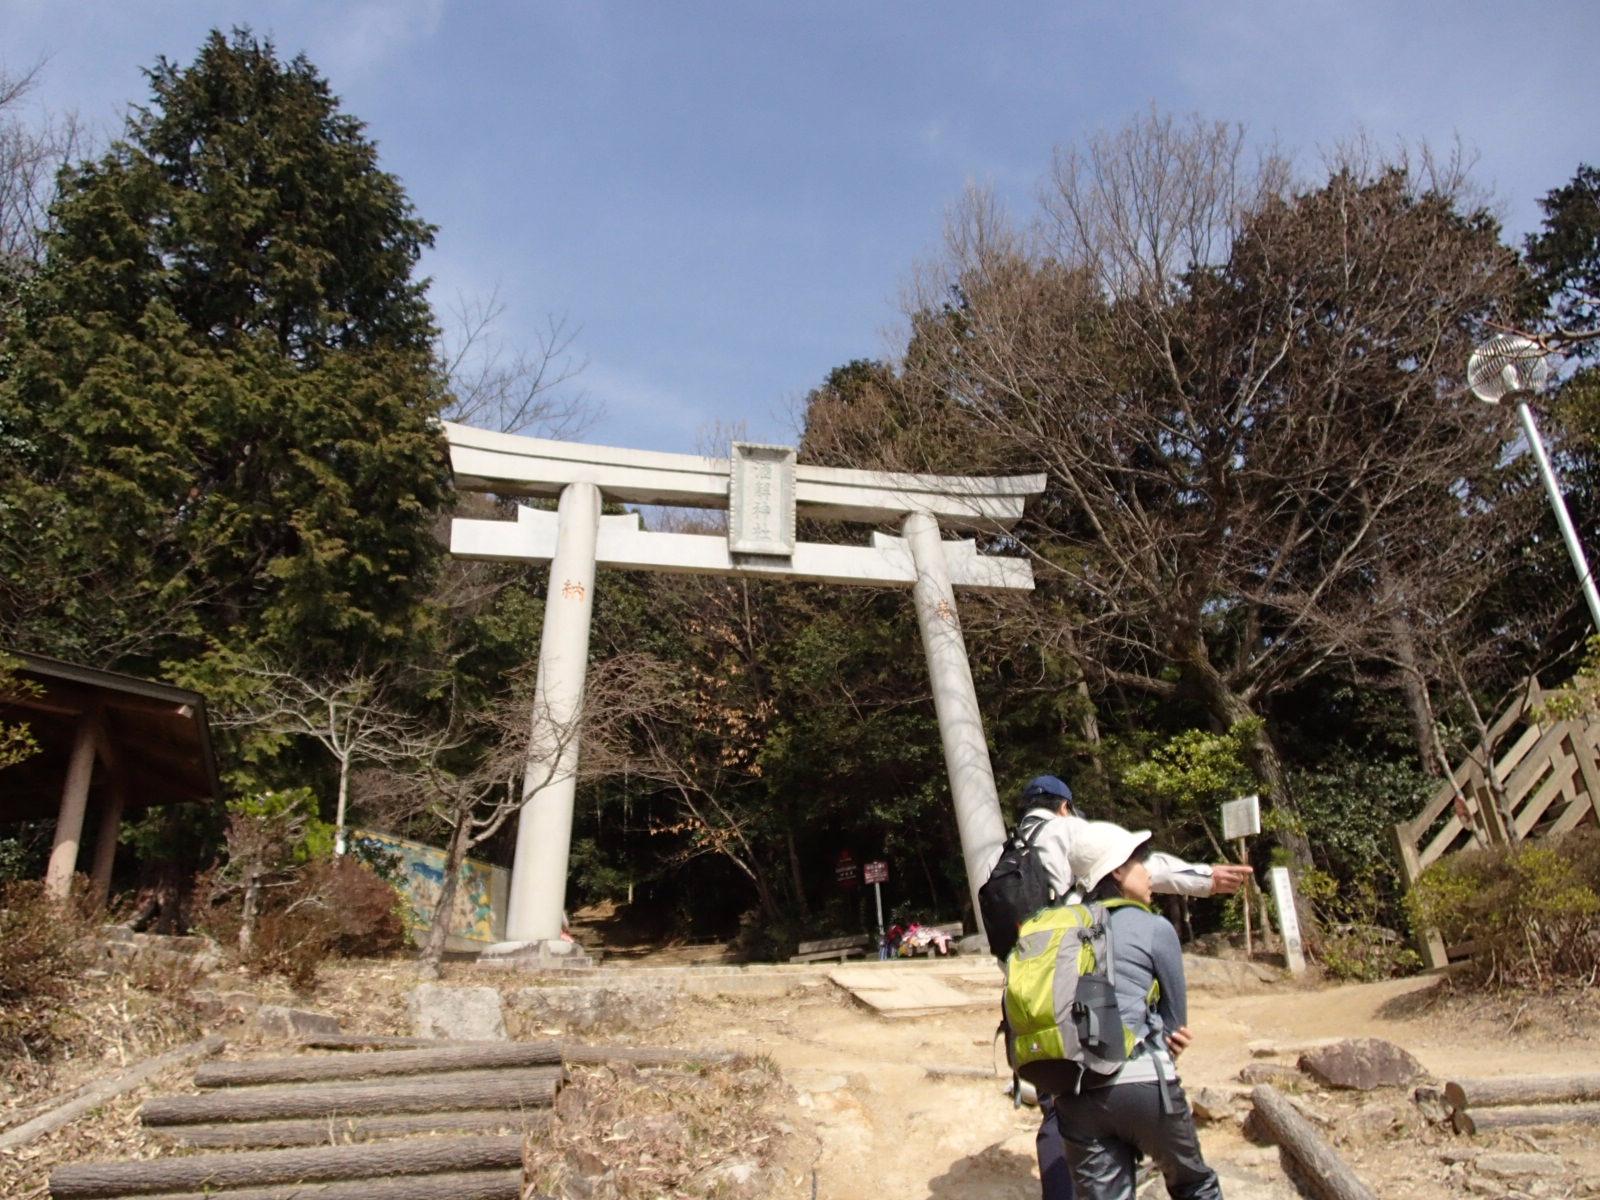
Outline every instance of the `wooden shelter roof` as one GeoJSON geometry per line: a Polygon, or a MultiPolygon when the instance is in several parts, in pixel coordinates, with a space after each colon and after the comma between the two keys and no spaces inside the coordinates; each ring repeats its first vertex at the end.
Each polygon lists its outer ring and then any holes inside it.
{"type": "Polygon", "coordinates": [[[35,696],[0,696],[0,721],[26,721],[41,751],[18,764],[0,770],[0,822],[56,816],[77,729],[83,720],[98,717],[104,735],[98,747],[91,791],[99,792],[120,772],[125,788],[125,808],[130,812],[161,804],[214,801],[220,793],[204,698],[193,690],[30,654],[10,652],[24,664],[16,673],[39,684],[43,692],[35,696]]]}

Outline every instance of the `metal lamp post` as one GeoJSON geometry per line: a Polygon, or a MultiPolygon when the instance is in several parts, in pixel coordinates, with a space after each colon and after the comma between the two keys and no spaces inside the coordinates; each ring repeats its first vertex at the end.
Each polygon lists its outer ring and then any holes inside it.
{"type": "Polygon", "coordinates": [[[1528,338],[1504,333],[1493,338],[1473,352],[1468,361],[1468,385],[1477,398],[1491,404],[1514,402],[1538,467],[1597,632],[1600,632],[1600,596],[1527,400],[1548,380],[1549,368],[1545,351],[1528,338]]]}

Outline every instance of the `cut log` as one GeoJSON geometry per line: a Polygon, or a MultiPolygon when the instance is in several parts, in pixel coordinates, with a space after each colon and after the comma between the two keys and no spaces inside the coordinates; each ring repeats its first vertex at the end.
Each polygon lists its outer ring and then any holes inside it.
{"type": "Polygon", "coordinates": [[[246,1122],[155,1127],[150,1131],[169,1143],[197,1148],[279,1147],[333,1145],[426,1133],[460,1133],[518,1129],[526,1131],[542,1128],[551,1120],[548,1109],[504,1109],[354,1118],[339,1117],[307,1120],[246,1122]]]}
{"type": "Polygon", "coordinates": [[[220,1193],[208,1191],[160,1194],[148,1200],[518,1200],[523,1186],[523,1171],[519,1169],[437,1174],[341,1182],[281,1184],[247,1188],[220,1193]]]}
{"type": "Polygon", "coordinates": [[[487,1079],[470,1072],[436,1079],[324,1087],[257,1088],[153,1098],[140,1110],[143,1123],[150,1126],[237,1121],[389,1115],[550,1106],[562,1077],[561,1068],[545,1067],[500,1072],[487,1079]]]}
{"type": "MultiPolygon", "coordinates": [[[[685,1063],[723,1064],[738,1058],[737,1052],[713,1049],[641,1046],[595,1045],[562,1040],[558,1043],[564,1060],[569,1064],[596,1065],[619,1062],[630,1062],[637,1066],[670,1065],[685,1063]]],[[[341,1034],[305,1037],[298,1043],[304,1048],[339,1050],[396,1050],[430,1048],[506,1046],[506,1042],[480,1042],[380,1035],[341,1034]]]]}
{"type": "Polygon", "coordinates": [[[1452,1114],[1451,1121],[1456,1133],[1471,1134],[1495,1129],[1528,1126],[1548,1126],[1568,1124],[1600,1125],[1600,1103],[1569,1103],[1510,1107],[1491,1107],[1473,1110],[1457,1109],[1452,1114]]]}
{"type": "Polygon", "coordinates": [[[1445,1086],[1446,1102],[1455,1110],[1501,1106],[1600,1100],[1600,1073],[1562,1076],[1533,1076],[1463,1079],[1447,1082],[1445,1086]]]}
{"type": "Polygon", "coordinates": [[[998,1080],[1006,1077],[997,1074],[993,1068],[962,1065],[931,1065],[924,1068],[926,1076],[931,1079],[950,1078],[965,1078],[998,1080]]]}
{"type": "Polygon", "coordinates": [[[297,1042],[302,1048],[349,1050],[385,1050],[415,1048],[439,1048],[457,1046],[505,1045],[504,1041],[469,1041],[421,1037],[365,1034],[314,1034],[301,1037],[297,1042]]]}
{"type": "Polygon", "coordinates": [[[1295,1160],[1306,1180],[1325,1200],[1376,1200],[1375,1194],[1348,1168],[1329,1144],[1277,1089],[1269,1084],[1259,1084],[1251,1091],[1254,1110],[1260,1124],[1273,1140],[1295,1160]]]}
{"type": "Polygon", "coordinates": [[[218,1052],[227,1044],[221,1036],[211,1035],[144,1061],[114,1078],[78,1089],[66,1102],[26,1122],[0,1134],[0,1149],[11,1149],[68,1124],[76,1118],[101,1106],[110,1099],[134,1089],[163,1071],[218,1052]]]}
{"type": "Polygon", "coordinates": [[[560,1045],[563,1060],[568,1064],[581,1065],[603,1065],[615,1063],[629,1063],[636,1066],[666,1066],[690,1063],[705,1064],[727,1064],[739,1057],[735,1052],[703,1049],[638,1046],[592,1045],[563,1041],[560,1045]]]}
{"type": "Polygon", "coordinates": [[[247,1086],[280,1083],[346,1080],[403,1075],[434,1074],[476,1069],[522,1067],[560,1063],[561,1047],[553,1041],[525,1043],[488,1043],[439,1048],[385,1051],[353,1055],[304,1056],[254,1061],[210,1062],[202,1065],[195,1074],[195,1083],[201,1087],[247,1086]]]}
{"type": "Polygon", "coordinates": [[[58,1168],[50,1175],[50,1191],[57,1200],[77,1200],[181,1192],[203,1192],[239,1187],[443,1174],[521,1168],[524,1139],[518,1136],[499,1137],[427,1138],[380,1144],[171,1157],[129,1162],[70,1164],[58,1168]]]}

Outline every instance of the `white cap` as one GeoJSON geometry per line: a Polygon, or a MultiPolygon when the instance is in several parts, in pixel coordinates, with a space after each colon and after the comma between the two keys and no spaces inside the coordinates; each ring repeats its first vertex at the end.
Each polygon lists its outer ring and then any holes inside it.
{"type": "Polygon", "coordinates": [[[1076,886],[1086,893],[1090,892],[1109,874],[1126,863],[1140,846],[1151,838],[1150,831],[1129,831],[1111,821],[1086,821],[1076,827],[1068,855],[1076,886]]]}

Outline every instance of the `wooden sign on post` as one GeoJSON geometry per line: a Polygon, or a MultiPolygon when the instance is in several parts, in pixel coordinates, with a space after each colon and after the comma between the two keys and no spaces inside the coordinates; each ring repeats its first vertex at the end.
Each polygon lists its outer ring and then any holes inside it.
{"type": "MultiPolygon", "coordinates": [[[[1261,828],[1259,794],[1253,794],[1223,803],[1221,807],[1221,818],[1224,839],[1235,843],[1241,866],[1249,864],[1245,838],[1260,834],[1261,828]]],[[[1246,938],[1247,957],[1253,958],[1253,938],[1250,885],[1248,881],[1242,893],[1242,899],[1246,938]]]]}
{"type": "Polygon", "coordinates": [[[1286,965],[1292,974],[1303,974],[1306,968],[1292,882],[1288,867],[1271,867],[1269,874],[1284,948],[1286,965]]]}
{"type": "Polygon", "coordinates": [[[881,893],[881,884],[888,880],[888,865],[886,861],[876,860],[863,865],[863,880],[873,886],[875,897],[880,954],[883,955],[884,939],[885,934],[881,893]]]}

